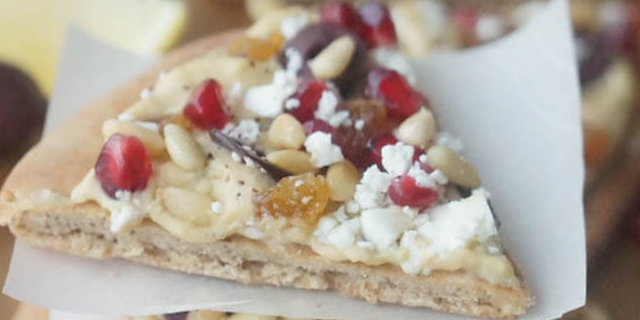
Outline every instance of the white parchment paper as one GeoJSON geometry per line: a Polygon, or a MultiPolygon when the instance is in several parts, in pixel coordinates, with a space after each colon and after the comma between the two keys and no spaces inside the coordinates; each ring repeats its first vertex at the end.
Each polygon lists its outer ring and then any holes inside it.
{"type": "MultiPolygon", "coordinates": [[[[582,201],[583,176],[579,92],[566,0],[553,0],[544,11],[521,29],[500,41],[465,52],[441,54],[415,62],[415,70],[444,127],[465,142],[465,155],[477,166],[486,187],[493,193],[492,204],[502,224],[501,232],[506,248],[521,267],[537,302],[522,319],[550,319],[585,304],[585,246],[582,201]]],[[[246,286],[233,282],[157,269],[120,260],[91,260],[30,246],[18,240],[4,292],[14,298],[54,309],[80,313],[122,315],[156,314],[201,308],[310,318],[369,319],[469,319],[418,308],[370,304],[329,292],[316,292],[264,286],[246,286]]],[[[71,38],[64,55],[56,89],[73,77],[94,81],[91,76],[106,77],[113,72],[104,69],[117,67],[110,59],[107,48],[84,37],[71,38]],[[88,54],[99,54],[102,60],[77,68],[71,57],[80,58],[88,54]]],[[[126,70],[117,76],[137,73],[150,62],[146,59],[130,58],[121,53],[114,56],[126,70]]],[[[55,108],[79,106],[79,100],[68,89],[64,95],[57,89],[52,100],[55,108]]]]}

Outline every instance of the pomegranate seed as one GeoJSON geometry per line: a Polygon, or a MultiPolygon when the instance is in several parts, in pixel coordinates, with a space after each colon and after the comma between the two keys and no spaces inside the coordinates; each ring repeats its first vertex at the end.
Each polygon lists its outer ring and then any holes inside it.
{"type": "MultiPolygon", "coordinates": [[[[374,163],[378,165],[379,169],[385,171],[381,161],[382,159],[382,148],[387,145],[391,145],[396,144],[398,140],[391,134],[385,134],[380,136],[372,138],[368,141],[370,163],[372,164],[374,163]]],[[[414,155],[415,158],[415,152],[414,155]]]]}
{"type": "Polygon", "coordinates": [[[363,22],[368,27],[367,31],[363,37],[364,39],[370,47],[375,47],[383,45],[394,44],[397,42],[395,28],[388,9],[386,5],[376,2],[367,2],[360,7],[359,12],[363,22]]]}
{"type": "Polygon", "coordinates": [[[317,119],[313,119],[308,121],[303,124],[303,129],[305,133],[307,136],[317,131],[320,131],[326,133],[333,133],[334,130],[332,126],[326,122],[322,120],[317,119]]]}
{"type": "Polygon", "coordinates": [[[370,71],[368,75],[368,82],[365,90],[365,94],[371,97],[383,100],[386,105],[388,117],[397,120],[402,121],[418,111],[420,107],[428,105],[428,102],[422,94],[412,89],[409,83],[397,72],[392,70],[379,67],[370,71]]]}
{"type": "Polygon", "coordinates": [[[132,192],[145,189],[148,181],[152,174],[152,169],[150,161],[144,146],[140,140],[136,137],[117,134],[113,134],[104,145],[94,166],[95,174],[103,189],[110,197],[115,198],[115,194],[117,190],[124,190],[132,192]]]}
{"type": "Polygon", "coordinates": [[[463,46],[467,47],[472,46],[478,43],[478,38],[476,32],[476,26],[478,18],[478,14],[473,8],[466,6],[462,6],[455,9],[452,14],[452,19],[459,32],[461,41],[463,46]]]}
{"type": "Polygon", "coordinates": [[[415,179],[407,174],[404,175],[393,180],[388,189],[389,196],[393,203],[399,206],[409,206],[409,207],[421,210],[425,209],[435,202],[438,197],[437,191],[433,189],[420,187],[416,183],[415,179]]]}
{"type": "Polygon", "coordinates": [[[354,8],[351,3],[339,1],[341,2],[330,2],[323,4],[320,10],[320,16],[322,22],[334,23],[344,27],[352,31],[356,34],[362,37],[368,32],[367,27],[363,21],[362,18],[354,8]]]}
{"type": "Polygon", "coordinates": [[[303,83],[298,89],[294,97],[300,101],[300,105],[289,112],[301,122],[305,122],[314,118],[314,114],[318,106],[318,103],[321,98],[323,91],[328,90],[328,86],[321,80],[314,79],[314,80],[303,83]]]}
{"type": "Polygon", "coordinates": [[[216,80],[208,79],[203,82],[195,88],[189,101],[183,112],[184,116],[190,120],[196,127],[204,131],[208,131],[214,128],[222,130],[229,121],[229,117],[225,112],[223,108],[224,102],[220,85],[216,80]]]}

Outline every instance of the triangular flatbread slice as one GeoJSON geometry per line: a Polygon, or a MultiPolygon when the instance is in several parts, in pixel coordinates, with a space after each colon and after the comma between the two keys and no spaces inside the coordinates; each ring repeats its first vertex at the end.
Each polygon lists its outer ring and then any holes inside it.
{"type": "MultiPolygon", "coordinates": [[[[532,301],[527,287],[497,241],[497,229],[488,201],[473,169],[451,149],[456,147],[450,136],[442,135],[438,145],[433,136],[415,146],[410,145],[417,134],[402,132],[406,119],[417,118],[421,124],[436,125],[429,110],[423,106],[412,115],[394,115],[403,119],[385,130],[396,140],[380,148],[367,144],[372,151],[380,151],[377,165],[374,158],[357,159],[330,137],[343,128],[363,129],[373,120],[354,118],[357,108],[349,104],[368,103],[367,108],[380,108],[382,97],[365,99],[347,90],[340,81],[326,81],[314,118],[327,120],[329,128],[306,128],[302,141],[293,141],[300,128],[278,132],[275,124],[300,126],[293,111],[305,103],[296,90],[290,93],[270,92],[278,81],[302,82],[300,73],[291,72],[297,52],[282,54],[289,67],[281,68],[275,56],[263,61],[251,61],[240,53],[233,55],[222,46],[231,42],[238,50],[238,32],[206,38],[170,54],[155,68],[120,86],[44,137],[19,163],[7,179],[0,194],[0,224],[8,225],[16,236],[31,243],[87,257],[103,259],[117,257],[169,269],[256,284],[336,291],[373,302],[395,303],[481,317],[508,318],[523,314],[532,301]],[[191,104],[194,114],[183,111],[186,104],[204,103],[213,96],[193,98],[197,91],[207,91],[202,82],[210,78],[222,92],[223,110],[229,119],[223,128],[202,131],[198,116],[208,113],[191,104]],[[151,168],[139,163],[123,177],[118,170],[140,152],[140,142],[151,168]],[[271,100],[280,94],[288,97],[274,115],[271,100]],[[348,117],[336,121],[345,103],[348,117]],[[446,167],[451,164],[465,165],[455,173],[446,167]]],[[[354,40],[341,36],[343,43],[334,44],[347,53],[354,40]]],[[[326,68],[316,59],[314,68],[326,68]]]]}

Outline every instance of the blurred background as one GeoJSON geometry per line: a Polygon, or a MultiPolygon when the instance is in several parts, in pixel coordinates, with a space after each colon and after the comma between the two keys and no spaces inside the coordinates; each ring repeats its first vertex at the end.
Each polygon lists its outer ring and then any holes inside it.
{"type": "MultiPolygon", "coordinates": [[[[609,0],[605,1],[573,0],[571,10],[582,89],[585,167],[587,172],[584,197],[588,256],[588,305],[564,318],[569,319],[603,320],[610,319],[640,319],[640,196],[640,109],[638,93],[640,74],[640,1],[609,0]]],[[[0,0],[0,184],[23,153],[39,139],[46,113],[48,98],[54,87],[57,64],[63,45],[66,26],[72,23],[92,35],[119,48],[144,55],[161,55],[168,50],[212,33],[247,27],[259,19],[263,22],[278,16],[290,5],[314,7],[321,1],[281,0],[26,0],[0,0]]],[[[432,52],[464,49],[499,39],[535,15],[545,4],[541,1],[400,0],[386,2],[392,16],[401,49],[414,57],[427,56],[432,52]]],[[[0,294],[0,319],[33,320],[47,319],[47,311],[33,306],[23,305],[0,294]]],[[[6,229],[0,228],[0,280],[4,280],[13,244],[13,238],[6,229]]]]}

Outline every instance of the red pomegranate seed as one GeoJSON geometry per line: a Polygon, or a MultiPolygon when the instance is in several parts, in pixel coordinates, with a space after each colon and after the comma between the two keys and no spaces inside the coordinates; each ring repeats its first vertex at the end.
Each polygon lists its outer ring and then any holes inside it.
{"type": "Polygon", "coordinates": [[[385,134],[380,136],[372,138],[368,141],[370,163],[373,164],[373,163],[377,164],[380,169],[384,171],[384,168],[381,161],[382,159],[382,148],[387,145],[393,145],[399,141],[391,134],[385,134]]]}
{"type": "Polygon", "coordinates": [[[326,133],[333,133],[334,130],[332,126],[326,122],[322,120],[317,119],[313,119],[308,121],[303,124],[303,128],[307,136],[317,131],[320,131],[326,133]]]}
{"type": "Polygon", "coordinates": [[[110,197],[115,198],[115,194],[117,190],[124,190],[132,192],[145,189],[148,181],[152,174],[152,169],[150,161],[144,146],[138,137],[114,134],[107,140],[102,149],[94,166],[95,174],[103,189],[110,197]]]}
{"type": "Polygon", "coordinates": [[[416,183],[415,179],[407,174],[404,175],[393,180],[388,189],[389,196],[393,203],[399,206],[409,206],[409,207],[421,210],[425,209],[436,201],[438,197],[437,191],[433,189],[420,187],[416,183]]]}
{"type": "Polygon", "coordinates": [[[379,67],[370,71],[368,75],[368,82],[364,93],[370,97],[384,100],[387,110],[387,117],[401,121],[418,111],[420,107],[428,105],[428,101],[421,93],[414,91],[410,84],[404,78],[404,77],[394,70],[379,67]]]}
{"type": "Polygon", "coordinates": [[[329,2],[322,5],[320,9],[320,16],[322,22],[334,23],[342,26],[352,31],[356,34],[362,36],[368,32],[367,27],[363,21],[362,18],[354,8],[351,3],[341,1],[339,2],[329,2]]]}
{"type": "Polygon", "coordinates": [[[328,86],[321,80],[315,79],[304,83],[299,87],[294,97],[299,100],[300,104],[298,107],[290,111],[291,114],[303,123],[314,118],[314,114],[318,106],[318,103],[321,98],[323,91],[328,90],[328,86]]]}
{"type": "Polygon", "coordinates": [[[376,2],[367,2],[358,9],[363,22],[369,28],[363,37],[364,39],[370,47],[374,47],[391,44],[395,44],[397,41],[395,28],[388,9],[386,5],[376,2]]]}
{"type": "Polygon", "coordinates": [[[208,79],[203,82],[195,88],[189,101],[183,112],[184,116],[188,119],[198,128],[205,131],[208,131],[214,128],[222,130],[229,121],[229,117],[223,109],[224,103],[220,84],[216,80],[208,79]]]}
{"type": "Polygon", "coordinates": [[[476,31],[476,26],[478,18],[478,13],[472,8],[468,6],[460,6],[453,11],[452,15],[452,19],[455,25],[459,32],[462,43],[465,47],[473,46],[478,43],[478,39],[476,31]]]}

